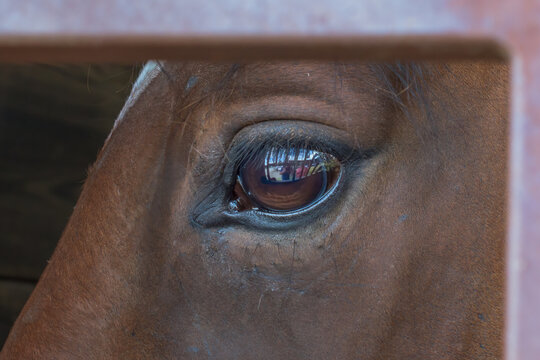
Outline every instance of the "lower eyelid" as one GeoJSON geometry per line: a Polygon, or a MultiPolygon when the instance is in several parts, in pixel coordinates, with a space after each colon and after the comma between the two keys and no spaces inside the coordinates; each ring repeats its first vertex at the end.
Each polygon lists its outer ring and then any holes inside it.
{"type": "Polygon", "coordinates": [[[315,219],[319,219],[329,211],[336,203],[337,198],[341,195],[344,185],[343,181],[345,169],[342,169],[334,187],[314,203],[304,208],[298,210],[287,212],[276,212],[262,211],[256,208],[242,212],[234,212],[224,211],[221,215],[225,219],[234,223],[247,226],[251,228],[257,228],[263,230],[287,230],[304,225],[312,224],[315,219]],[[325,206],[321,206],[324,202],[325,206]]]}
{"type": "MultiPolygon", "coordinates": [[[[343,166],[341,171],[334,187],[314,204],[302,209],[290,212],[274,212],[262,211],[257,208],[249,209],[242,212],[229,209],[227,202],[221,205],[216,201],[219,194],[214,192],[199,204],[194,210],[192,214],[192,221],[197,227],[208,228],[221,228],[233,225],[243,226],[253,230],[270,231],[288,231],[297,227],[311,225],[315,221],[323,217],[338,203],[338,199],[344,193],[347,181],[347,168],[343,166]],[[320,206],[323,202],[326,206],[320,206]]],[[[228,190],[223,189],[225,192],[220,195],[225,197],[228,190]]]]}

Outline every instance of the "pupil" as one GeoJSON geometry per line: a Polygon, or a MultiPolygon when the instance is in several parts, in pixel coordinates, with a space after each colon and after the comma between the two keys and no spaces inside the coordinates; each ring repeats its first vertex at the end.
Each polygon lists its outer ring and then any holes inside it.
{"type": "Polygon", "coordinates": [[[240,183],[249,198],[257,205],[262,208],[275,211],[289,211],[301,209],[312,204],[324,195],[331,186],[332,175],[338,170],[337,161],[333,156],[313,150],[301,148],[291,148],[287,149],[271,149],[262,156],[247,162],[241,169],[239,176],[240,183]]]}

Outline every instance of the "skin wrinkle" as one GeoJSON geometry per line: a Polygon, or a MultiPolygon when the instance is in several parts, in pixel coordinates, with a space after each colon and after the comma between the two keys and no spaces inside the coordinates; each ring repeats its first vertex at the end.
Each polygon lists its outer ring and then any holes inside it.
{"type": "Polygon", "coordinates": [[[508,68],[504,64],[488,61],[475,63],[421,64],[304,63],[217,64],[199,63],[158,63],[157,73],[125,110],[100,156],[53,258],[9,337],[0,358],[103,358],[334,359],[493,359],[502,357],[505,207],[508,68]],[[230,154],[232,141],[256,141],[257,128],[263,134],[284,119],[297,134],[307,121],[321,139],[338,138],[352,148],[377,148],[372,157],[345,162],[345,178],[334,197],[304,216],[304,222],[274,230],[271,219],[257,218],[258,228],[225,220],[213,226],[193,226],[190,220],[196,208],[205,208],[208,219],[218,216],[231,191],[222,176],[228,164],[238,162],[247,153],[230,154]],[[238,138],[240,129],[254,129],[252,138],[238,138]]]}

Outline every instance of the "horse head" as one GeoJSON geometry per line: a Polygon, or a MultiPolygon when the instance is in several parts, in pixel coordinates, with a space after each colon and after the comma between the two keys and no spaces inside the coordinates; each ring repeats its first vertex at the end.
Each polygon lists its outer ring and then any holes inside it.
{"type": "Polygon", "coordinates": [[[440,359],[501,358],[502,350],[508,89],[508,68],[504,63],[480,62],[367,64],[287,62],[242,64],[176,63],[147,63],[88,177],[78,203],[51,260],[13,328],[0,359],[126,358],[291,359],[440,359]]]}

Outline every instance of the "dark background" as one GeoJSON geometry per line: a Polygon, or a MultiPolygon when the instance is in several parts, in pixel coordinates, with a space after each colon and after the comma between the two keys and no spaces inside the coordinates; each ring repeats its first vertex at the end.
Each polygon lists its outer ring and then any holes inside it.
{"type": "Polygon", "coordinates": [[[40,65],[0,65],[0,349],[13,323],[40,276],[58,241],[72,211],[85,179],[88,167],[93,163],[128,95],[140,67],[135,65],[74,65],[62,66],[40,65]]]}

